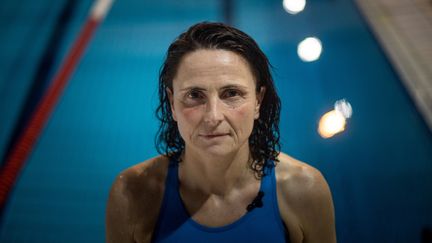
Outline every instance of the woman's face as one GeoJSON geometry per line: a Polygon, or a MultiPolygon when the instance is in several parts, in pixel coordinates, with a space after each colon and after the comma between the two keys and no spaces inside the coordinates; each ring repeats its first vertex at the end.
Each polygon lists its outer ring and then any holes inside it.
{"type": "Polygon", "coordinates": [[[177,121],[179,131],[185,142],[186,148],[216,155],[222,155],[235,152],[241,149],[248,149],[248,139],[252,131],[254,122],[259,116],[259,107],[265,91],[263,87],[257,95],[256,90],[255,79],[246,60],[239,55],[231,51],[210,49],[202,49],[187,54],[183,57],[173,81],[173,91],[167,90],[174,120],[177,121]]]}

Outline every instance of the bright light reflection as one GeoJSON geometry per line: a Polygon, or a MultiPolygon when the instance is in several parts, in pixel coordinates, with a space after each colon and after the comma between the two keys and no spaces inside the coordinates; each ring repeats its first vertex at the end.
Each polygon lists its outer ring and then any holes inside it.
{"type": "Polygon", "coordinates": [[[334,109],[338,111],[346,118],[350,118],[352,115],[352,108],[349,102],[345,99],[342,99],[335,102],[334,109]]]}
{"type": "Polygon", "coordinates": [[[306,0],[283,0],[283,6],[286,11],[291,14],[296,14],[304,10],[306,4],[306,0]]]}
{"type": "Polygon", "coordinates": [[[308,37],[299,43],[297,50],[298,55],[300,59],[306,62],[311,62],[316,60],[320,57],[322,50],[322,48],[321,41],[315,37],[308,37]]]}
{"type": "Polygon", "coordinates": [[[329,138],[345,130],[346,120],[342,113],[336,110],[332,110],[323,115],[319,122],[318,133],[324,138],[329,138]]]}

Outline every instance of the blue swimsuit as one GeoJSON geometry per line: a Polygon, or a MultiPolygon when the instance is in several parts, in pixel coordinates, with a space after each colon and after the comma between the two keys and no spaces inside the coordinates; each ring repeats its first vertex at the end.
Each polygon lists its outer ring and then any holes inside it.
{"type": "Polygon", "coordinates": [[[275,171],[274,167],[270,168],[270,173],[261,180],[260,191],[264,192],[262,199],[263,207],[256,207],[252,210],[248,212],[236,221],[227,225],[219,227],[210,227],[202,225],[194,221],[188,213],[181,199],[179,191],[178,163],[171,159],[166,180],[164,196],[157,224],[153,235],[152,242],[174,243],[181,242],[206,242],[204,243],[222,242],[226,243],[233,242],[246,242],[250,243],[255,242],[270,242],[274,243],[283,242],[289,242],[279,211],[277,203],[275,171]]]}

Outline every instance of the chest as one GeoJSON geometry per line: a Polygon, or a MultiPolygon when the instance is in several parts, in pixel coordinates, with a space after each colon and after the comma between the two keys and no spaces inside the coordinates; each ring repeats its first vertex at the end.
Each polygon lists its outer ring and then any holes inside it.
{"type": "Polygon", "coordinates": [[[180,198],[184,208],[188,214],[196,223],[209,227],[219,227],[230,224],[238,220],[247,214],[247,205],[254,199],[254,192],[257,188],[252,187],[244,193],[233,192],[232,194],[224,197],[212,196],[197,196],[198,194],[180,189],[180,198]]]}
{"type": "MultiPolygon", "coordinates": [[[[161,242],[178,242],[178,239],[192,239],[189,237],[195,237],[196,241],[214,242],[208,240],[212,239],[216,242],[222,242],[223,237],[227,237],[231,239],[234,235],[252,240],[252,242],[264,242],[258,240],[270,239],[278,239],[274,242],[283,242],[284,234],[285,229],[289,231],[289,239],[293,242],[302,242],[303,237],[298,223],[289,214],[283,204],[279,210],[278,206],[277,193],[275,189],[275,183],[267,181],[260,190],[259,183],[249,188],[223,197],[205,196],[196,192],[182,189],[182,187],[174,184],[166,191],[165,200],[165,205],[159,219],[158,230],[154,232],[156,240],[163,239],[161,242]],[[251,213],[248,213],[246,208],[255,198],[261,189],[266,193],[263,200],[264,204],[262,208],[255,210],[251,213]],[[177,216],[181,220],[174,220],[177,216]],[[281,219],[283,219],[284,225],[282,223],[281,219]],[[214,234],[214,230],[218,233],[214,234]],[[217,241],[221,236],[220,241],[217,241]],[[257,238],[265,237],[261,239],[257,238]]],[[[137,239],[138,242],[147,242],[141,241],[137,239]]]]}

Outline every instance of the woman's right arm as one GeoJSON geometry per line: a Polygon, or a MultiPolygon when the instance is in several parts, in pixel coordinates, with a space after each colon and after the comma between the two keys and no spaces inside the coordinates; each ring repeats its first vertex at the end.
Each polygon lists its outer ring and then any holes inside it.
{"type": "Polygon", "coordinates": [[[131,242],[150,243],[152,236],[159,214],[160,207],[162,202],[165,185],[165,180],[169,162],[166,157],[158,156],[129,168],[122,172],[116,179],[112,186],[109,196],[106,213],[106,241],[110,243],[126,243],[131,242]]]}
{"type": "Polygon", "coordinates": [[[130,242],[135,242],[133,234],[134,226],[134,221],[132,211],[132,205],[130,196],[131,196],[127,189],[127,178],[123,173],[118,176],[113,184],[109,195],[106,212],[106,242],[110,243],[123,242],[127,243],[130,242]]]}

